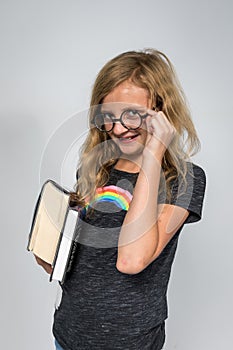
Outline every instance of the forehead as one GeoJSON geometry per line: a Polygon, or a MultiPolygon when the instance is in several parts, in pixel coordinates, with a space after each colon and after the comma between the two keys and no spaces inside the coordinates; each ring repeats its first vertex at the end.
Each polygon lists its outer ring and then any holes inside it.
{"type": "Polygon", "coordinates": [[[148,107],[150,103],[148,93],[146,89],[139,87],[127,81],[125,81],[113,89],[103,100],[103,104],[118,103],[125,104],[129,104],[141,106],[148,107]]]}
{"type": "Polygon", "coordinates": [[[147,110],[147,106],[138,104],[136,103],[116,102],[110,102],[108,103],[104,103],[100,105],[100,109],[102,113],[105,112],[111,113],[115,115],[119,115],[123,112],[130,109],[136,110],[139,112],[143,113],[147,110]]]}

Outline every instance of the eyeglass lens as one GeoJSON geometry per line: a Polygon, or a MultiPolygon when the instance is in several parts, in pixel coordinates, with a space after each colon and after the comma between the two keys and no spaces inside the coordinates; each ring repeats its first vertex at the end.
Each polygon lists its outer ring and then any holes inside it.
{"type": "Polygon", "coordinates": [[[102,113],[95,116],[94,121],[95,124],[98,129],[102,131],[110,131],[113,129],[115,121],[120,121],[122,125],[126,128],[130,130],[132,130],[136,129],[140,127],[142,122],[142,117],[138,111],[131,110],[128,110],[124,111],[119,119],[116,119],[113,114],[107,113],[102,113]]]}

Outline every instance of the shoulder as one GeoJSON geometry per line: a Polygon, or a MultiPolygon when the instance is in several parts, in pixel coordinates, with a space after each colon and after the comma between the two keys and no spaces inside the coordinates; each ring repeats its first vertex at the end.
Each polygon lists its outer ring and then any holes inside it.
{"type": "Polygon", "coordinates": [[[202,167],[192,162],[186,162],[184,165],[186,166],[185,177],[185,182],[184,177],[180,175],[174,179],[171,183],[171,199],[166,201],[166,203],[180,207],[189,211],[190,214],[186,222],[192,222],[200,220],[202,215],[203,200],[204,200],[206,184],[206,176],[205,172],[202,167]]]}
{"type": "Polygon", "coordinates": [[[204,170],[201,166],[191,162],[187,162],[187,175],[186,175],[188,187],[185,192],[183,197],[186,203],[186,206],[190,213],[189,217],[185,223],[199,221],[202,216],[202,210],[205,193],[206,185],[206,174],[204,170]]]}
{"type": "Polygon", "coordinates": [[[194,163],[188,162],[187,163],[187,173],[186,178],[189,184],[191,183],[194,191],[197,192],[202,193],[205,191],[206,185],[206,174],[204,170],[201,166],[194,163]]]}
{"type": "Polygon", "coordinates": [[[194,176],[196,179],[200,179],[203,180],[206,184],[206,173],[204,169],[199,165],[195,164],[196,163],[187,162],[188,166],[188,168],[191,168],[194,176]]]}
{"type": "Polygon", "coordinates": [[[183,175],[180,174],[171,181],[171,190],[174,195],[181,194],[181,192],[189,192],[194,188],[198,189],[198,187],[200,187],[205,188],[206,184],[206,175],[204,169],[200,166],[192,162],[186,162],[182,164],[183,175]]]}

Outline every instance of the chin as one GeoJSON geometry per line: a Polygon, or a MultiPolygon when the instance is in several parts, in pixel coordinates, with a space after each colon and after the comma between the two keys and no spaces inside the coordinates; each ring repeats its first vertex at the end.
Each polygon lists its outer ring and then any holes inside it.
{"type": "Polygon", "coordinates": [[[131,147],[120,147],[121,154],[123,155],[135,157],[136,156],[141,156],[144,149],[144,146],[142,145],[139,147],[138,145],[137,148],[131,147]]]}

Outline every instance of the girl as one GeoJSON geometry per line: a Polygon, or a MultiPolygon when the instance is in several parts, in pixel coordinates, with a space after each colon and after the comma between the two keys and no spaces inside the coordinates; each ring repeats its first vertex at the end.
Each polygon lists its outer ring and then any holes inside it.
{"type": "MultiPolygon", "coordinates": [[[[163,53],[151,49],[140,52],[131,51],[119,55],[111,60],[102,68],[97,77],[93,88],[90,109],[90,130],[83,148],[77,174],[77,184],[73,199],[74,203],[86,205],[87,213],[81,225],[77,251],[70,276],[62,286],[62,300],[54,315],[53,333],[56,340],[56,349],[71,350],[127,350],[161,350],[165,340],[165,321],[168,316],[166,296],[169,278],[179,236],[184,224],[200,220],[206,181],[204,171],[198,166],[190,162],[189,157],[198,150],[199,141],[171,62],[163,53]]],[[[52,268],[38,260],[48,273],[52,268]]]]}

